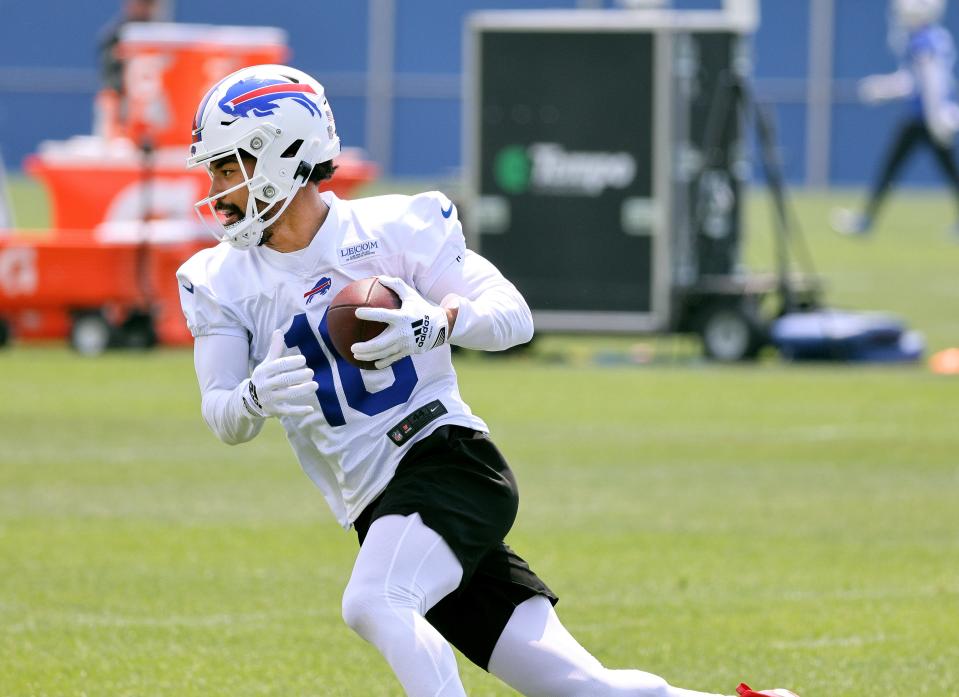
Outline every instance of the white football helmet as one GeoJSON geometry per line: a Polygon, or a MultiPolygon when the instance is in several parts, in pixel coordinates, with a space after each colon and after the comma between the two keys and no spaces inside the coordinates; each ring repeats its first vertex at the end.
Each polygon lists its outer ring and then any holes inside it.
{"type": "Polygon", "coordinates": [[[900,24],[910,30],[917,29],[927,25],[936,23],[940,21],[946,9],[946,0],[894,0],[894,14],[900,24]]]}
{"type": "Polygon", "coordinates": [[[241,161],[241,150],[257,159],[252,172],[241,166],[244,182],[216,195],[202,199],[195,204],[196,213],[219,240],[228,242],[235,248],[248,249],[259,244],[264,230],[282,214],[299,188],[305,185],[314,166],[332,159],[340,153],[340,142],[336,134],[334,118],[322,85],[312,77],[294,68],[278,65],[258,65],[239,70],[224,78],[211,88],[200,102],[193,124],[193,135],[188,168],[203,165],[208,167],[216,160],[231,155],[241,161]],[[225,226],[215,208],[216,200],[245,186],[250,193],[244,218],[225,226]],[[254,199],[262,202],[258,212],[254,199]]]}

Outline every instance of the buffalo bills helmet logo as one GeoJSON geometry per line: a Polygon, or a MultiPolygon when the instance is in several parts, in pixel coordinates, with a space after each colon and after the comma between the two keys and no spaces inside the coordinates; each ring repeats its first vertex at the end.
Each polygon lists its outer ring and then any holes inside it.
{"type": "Polygon", "coordinates": [[[236,118],[252,116],[262,117],[274,114],[279,107],[279,100],[288,98],[306,108],[312,115],[320,117],[320,109],[306,94],[317,94],[311,85],[294,83],[275,79],[251,78],[239,81],[228,88],[225,95],[218,103],[221,110],[227,114],[236,118]]]}

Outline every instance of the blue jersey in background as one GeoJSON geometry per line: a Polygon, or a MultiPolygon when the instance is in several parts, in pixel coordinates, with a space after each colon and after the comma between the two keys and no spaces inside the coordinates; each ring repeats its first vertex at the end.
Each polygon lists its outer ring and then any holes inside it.
{"type": "Polygon", "coordinates": [[[934,62],[933,78],[935,82],[935,88],[942,97],[942,101],[955,101],[953,73],[955,58],[955,46],[951,34],[941,25],[929,25],[910,34],[903,58],[903,67],[910,72],[915,85],[914,92],[910,100],[910,108],[915,115],[925,119],[926,115],[922,97],[921,81],[922,77],[919,68],[920,61],[930,57],[934,62]]]}

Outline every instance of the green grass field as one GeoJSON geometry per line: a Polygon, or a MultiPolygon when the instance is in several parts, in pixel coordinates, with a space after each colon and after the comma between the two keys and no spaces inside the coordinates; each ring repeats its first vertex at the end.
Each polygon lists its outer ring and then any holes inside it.
{"type": "MultiPolygon", "coordinates": [[[[464,397],[487,421],[518,475],[522,494],[520,515],[509,541],[560,594],[559,614],[582,643],[609,665],[650,670],[681,686],[728,692],[743,678],[756,687],[789,686],[805,697],[874,697],[953,694],[959,681],[959,379],[933,375],[922,366],[791,366],[768,356],[756,366],[716,367],[691,358],[688,344],[672,339],[649,340],[655,359],[646,366],[603,366],[592,360],[598,351],[625,351],[633,340],[568,341],[550,337],[535,356],[490,360],[466,354],[457,362],[464,397]]],[[[346,628],[339,616],[340,597],[356,551],[355,537],[335,525],[322,498],[299,469],[276,423],[252,443],[232,448],[218,443],[201,421],[190,352],[171,350],[81,360],[59,347],[16,347],[0,355],[0,697],[400,695],[398,685],[379,656],[346,628]]],[[[951,211],[942,196],[900,196],[873,240],[832,239],[823,222],[829,206],[845,197],[804,196],[796,206],[835,305],[896,311],[925,333],[933,348],[959,345],[959,247],[944,235],[951,211]]],[[[476,697],[516,694],[460,659],[467,691],[476,697]]],[[[769,263],[762,236],[757,232],[747,254],[756,268],[769,263]]],[[[749,209],[753,228],[760,229],[768,212],[759,198],[749,209]]]]}

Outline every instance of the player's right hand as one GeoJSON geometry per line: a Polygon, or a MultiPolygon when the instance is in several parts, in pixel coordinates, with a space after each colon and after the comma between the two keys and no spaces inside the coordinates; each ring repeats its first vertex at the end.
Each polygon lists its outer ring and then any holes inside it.
{"type": "Polygon", "coordinates": [[[941,147],[948,149],[952,147],[959,129],[959,106],[952,103],[947,103],[942,105],[932,113],[927,113],[926,124],[930,134],[941,147]]]}
{"type": "Polygon", "coordinates": [[[262,362],[255,368],[250,378],[243,382],[240,393],[244,405],[251,414],[259,417],[282,416],[303,416],[313,412],[315,407],[305,403],[309,396],[316,392],[318,385],[313,379],[313,371],[306,367],[306,359],[302,354],[282,356],[285,345],[282,331],[278,329],[273,333],[268,353],[262,362]]]}

